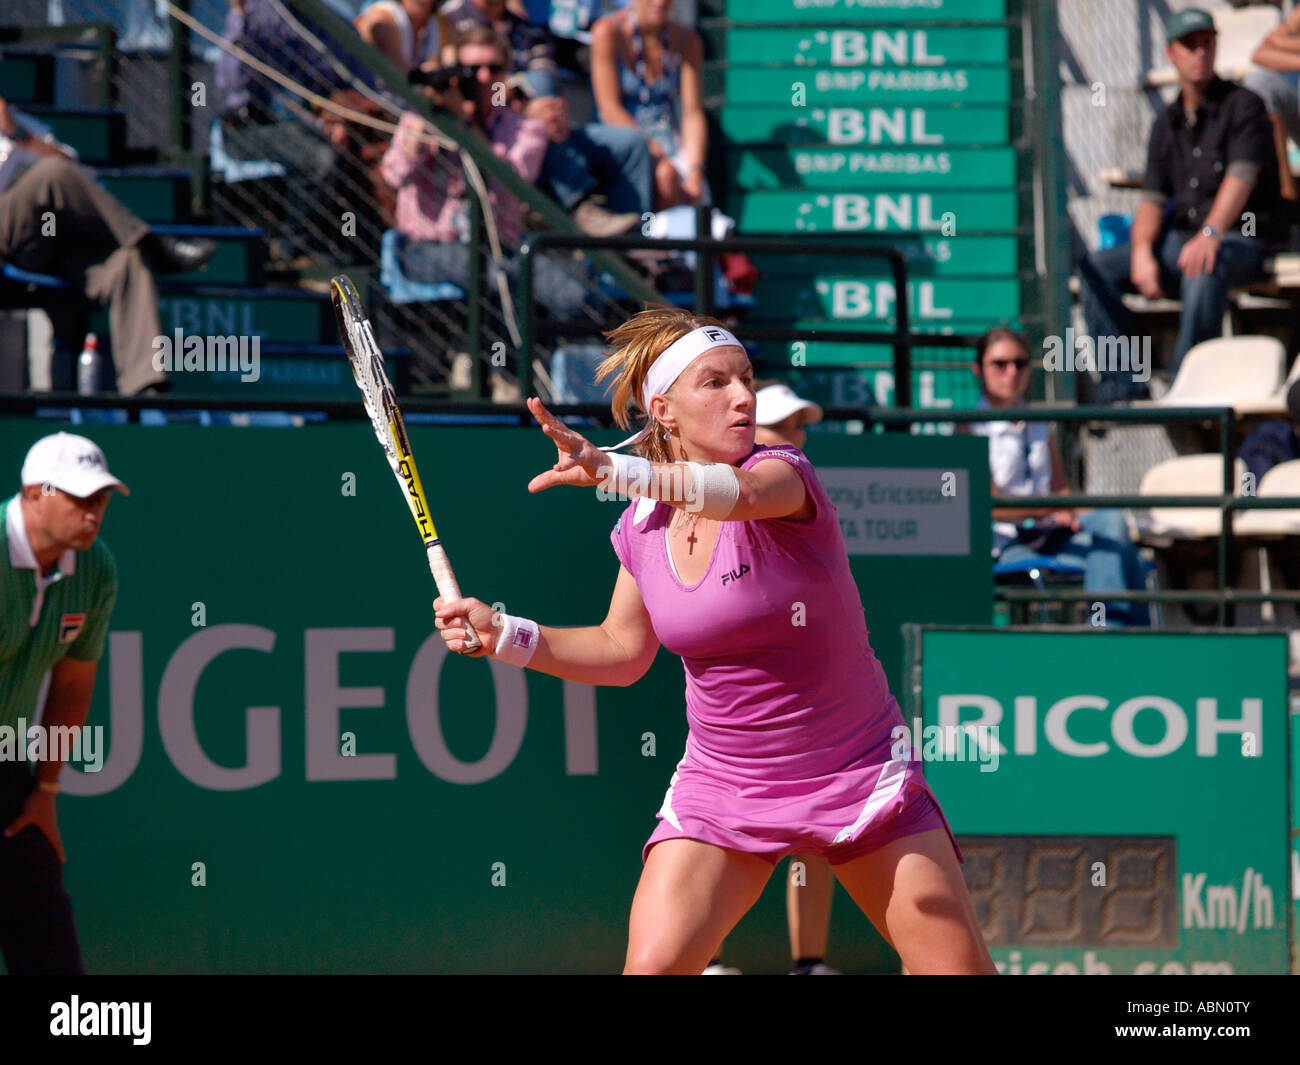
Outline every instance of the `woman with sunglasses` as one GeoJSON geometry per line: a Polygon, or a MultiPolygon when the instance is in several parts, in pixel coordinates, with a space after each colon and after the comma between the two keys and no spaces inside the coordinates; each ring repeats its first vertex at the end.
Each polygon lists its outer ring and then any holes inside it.
{"type": "MultiPolygon", "coordinates": [[[[1084,588],[1090,592],[1146,589],[1145,569],[1121,511],[1052,507],[1037,509],[993,507],[995,558],[1006,563],[1043,556],[1075,561],[1084,567],[1084,588]]],[[[1064,466],[1048,422],[990,421],[970,424],[969,432],[989,438],[992,491],[995,496],[1051,495],[1069,492],[1064,466]]],[[[978,341],[973,369],[982,389],[977,409],[1019,408],[1026,405],[1032,375],[1027,338],[1013,330],[1000,327],[987,331],[978,341]]],[[[1146,603],[1106,602],[1104,623],[1114,626],[1151,624],[1146,603]]]]}

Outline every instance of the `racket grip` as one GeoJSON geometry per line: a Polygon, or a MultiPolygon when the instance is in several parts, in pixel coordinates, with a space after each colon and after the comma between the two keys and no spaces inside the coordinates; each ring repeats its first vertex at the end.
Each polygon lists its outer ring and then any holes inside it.
{"type": "MultiPolygon", "coordinates": [[[[427,552],[430,568],[440,595],[445,600],[461,598],[461,593],[445,550],[439,542],[428,546],[427,552]]],[[[467,632],[466,647],[463,653],[468,654],[478,651],[483,645],[468,617],[465,617],[465,627],[467,632]]]]}

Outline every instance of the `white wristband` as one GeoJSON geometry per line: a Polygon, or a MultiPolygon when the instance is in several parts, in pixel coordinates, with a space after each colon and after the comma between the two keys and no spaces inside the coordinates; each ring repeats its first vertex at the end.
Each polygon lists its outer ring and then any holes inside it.
{"type": "Polygon", "coordinates": [[[521,667],[526,667],[536,650],[540,634],[538,624],[528,619],[499,613],[500,632],[497,637],[492,657],[500,661],[521,667]]]}
{"type": "MultiPolygon", "coordinates": [[[[722,520],[731,514],[739,497],[740,487],[735,468],[725,463],[706,464],[691,462],[680,464],[692,470],[691,491],[681,499],[666,500],[674,505],[683,504],[688,512],[701,514],[705,517],[722,520]]],[[[610,455],[611,469],[601,485],[602,491],[630,498],[646,497],[654,499],[662,499],[652,464],[644,458],[616,453],[610,455]]],[[[678,482],[685,494],[685,481],[677,482],[675,477],[668,481],[670,493],[678,482]]]]}
{"type": "Polygon", "coordinates": [[[704,464],[692,462],[687,464],[692,469],[694,500],[688,501],[687,511],[697,511],[705,518],[724,520],[732,513],[739,498],[740,487],[735,468],[725,463],[704,464]]]}
{"type": "Polygon", "coordinates": [[[652,487],[654,480],[652,463],[642,457],[615,453],[608,455],[611,463],[610,473],[601,484],[601,488],[607,493],[628,498],[653,497],[652,487]]]}

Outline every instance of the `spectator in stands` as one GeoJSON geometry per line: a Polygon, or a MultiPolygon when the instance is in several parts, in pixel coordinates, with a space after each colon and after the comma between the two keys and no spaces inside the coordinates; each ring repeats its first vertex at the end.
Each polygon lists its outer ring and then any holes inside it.
{"type": "MultiPolygon", "coordinates": [[[[119,392],[129,395],[168,387],[167,374],[153,368],[154,338],[162,335],[155,272],[183,272],[200,267],[215,251],[215,242],[159,236],[82,170],[36,122],[0,98],[0,248],[0,259],[24,270],[56,276],[77,287],[89,302],[109,305],[110,333],[119,392]]],[[[58,338],[80,345],[85,330],[86,306],[74,300],[48,309],[58,338]],[[77,329],[82,336],[67,335],[77,329]]],[[[55,380],[56,387],[71,386],[71,372],[55,380]]]]}
{"type": "Polygon", "coordinates": [[[787,444],[803,450],[807,439],[806,426],[821,421],[824,413],[820,406],[797,395],[789,386],[777,381],[756,381],[756,442],[765,446],[778,446],[787,444]]]}
{"type": "MultiPolygon", "coordinates": [[[[355,132],[328,113],[316,113],[302,100],[224,49],[217,62],[216,82],[220,98],[220,140],[223,153],[234,163],[276,163],[284,177],[262,180],[246,204],[239,196],[229,209],[234,221],[257,226],[269,223],[268,209],[288,224],[277,227],[280,239],[287,240],[302,267],[322,255],[347,262],[356,255],[352,237],[346,245],[336,228],[313,224],[312,213],[317,210],[336,219],[344,209],[358,214],[358,231],[368,243],[377,241],[382,224],[377,197],[356,193],[370,183],[358,172],[365,163],[340,157],[357,149],[355,132]],[[295,202],[304,195],[311,208],[295,202]]],[[[335,40],[324,26],[288,11],[278,0],[232,0],[223,37],[258,61],[302,84],[309,91],[325,98],[336,97],[352,108],[371,106],[351,85],[371,81],[368,71],[354,59],[329,47],[335,40]],[[327,45],[318,50],[315,40],[327,45]]]]}
{"type": "Polygon", "coordinates": [[[573,130],[569,105],[559,90],[554,44],[546,29],[529,21],[521,5],[515,11],[503,0],[453,0],[440,11],[455,34],[463,33],[473,26],[489,26],[511,42],[509,73],[521,96],[524,113],[546,125],[550,142],[538,181],[572,217],[582,231],[600,236],[622,234],[640,225],[644,214],[652,209],[653,161],[644,139],[633,130],[594,122],[573,130]]]}
{"type": "Polygon", "coordinates": [[[508,74],[526,73],[531,88],[530,97],[538,100],[555,97],[559,92],[554,45],[546,29],[528,20],[525,9],[515,0],[514,10],[506,0],[450,0],[439,10],[440,17],[445,20],[453,35],[461,36],[475,26],[493,29],[507,41],[509,46],[508,74]]]}
{"type": "MultiPolygon", "coordinates": [[[[431,132],[419,116],[410,111],[402,116],[396,135],[380,166],[384,178],[397,192],[397,228],[408,238],[399,253],[402,272],[413,280],[428,282],[450,281],[467,288],[470,259],[467,184],[458,160],[449,168],[437,166],[438,147],[426,138],[431,132]]],[[[549,140],[544,124],[506,106],[493,105],[494,85],[504,80],[509,44],[492,29],[476,25],[457,38],[455,63],[478,70],[473,86],[454,85],[441,95],[441,105],[487,138],[496,154],[509,162],[522,179],[536,181],[549,140]]],[[[561,318],[574,317],[586,300],[587,284],[564,269],[556,260],[541,256],[535,264],[536,301],[561,318]]],[[[522,204],[489,180],[490,204],[504,250],[517,250],[522,230],[522,204]]],[[[464,358],[453,370],[452,387],[467,387],[468,367],[464,358]]],[[[494,383],[494,399],[513,398],[503,380],[494,383]]],[[[504,266],[513,279],[518,260],[511,254],[504,266]]]]}
{"type": "Polygon", "coordinates": [[[655,160],[655,197],[657,209],[708,200],[704,171],[708,144],[707,122],[702,105],[702,43],[697,33],[668,19],[670,0],[634,0],[624,9],[601,18],[592,29],[591,74],[596,105],[603,123],[640,129],[655,160]]]}
{"type": "Polygon", "coordinates": [[[435,14],[437,0],[376,0],[364,8],[353,22],[361,38],[381,52],[404,73],[431,59],[436,62],[444,44],[449,44],[448,24],[443,16],[435,14]]]}
{"type": "MultiPolygon", "coordinates": [[[[1145,590],[1144,566],[1121,511],[1047,507],[1039,509],[993,507],[995,558],[1006,563],[1042,555],[1077,561],[1084,567],[1084,589],[1100,594],[1118,590],[1145,590]]],[[[988,437],[993,496],[1059,495],[1069,490],[1061,456],[1047,422],[990,421],[970,424],[968,432],[988,437]]],[[[973,369],[982,390],[977,410],[1025,407],[1031,377],[1028,341],[1010,328],[994,328],[979,338],[973,369]]],[[[1115,601],[1105,604],[1106,625],[1150,625],[1147,604],[1115,601]]]]}
{"type": "Polygon", "coordinates": [[[1265,104],[1273,130],[1274,148],[1278,160],[1281,195],[1288,200],[1300,200],[1300,188],[1288,164],[1287,137],[1300,144],[1300,8],[1295,8],[1284,22],[1267,35],[1254,52],[1252,60],[1258,69],[1252,70],[1243,81],[1243,85],[1261,97],[1265,104]]]}
{"type": "MultiPolygon", "coordinates": [[[[1266,244],[1286,238],[1278,219],[1279,183],[1272,130],[1262,101],[1253,93],[1214,74],[1216,36],[1211,16],[1197,9],[1183,9],[1166,20],[1167,54],[1179,75],[1179,98],[1158,114],[1151,133],[1142,199],[1132,226],[1131,243],[1089,253],[1080,264],[1083,311],[1092,338],[1129,337],[1135,330],[1120,293],[1130,285],[1148,299],[1177,295],[1183,303],[1172,373],[1192,346],[1220,334],[1229,288],[1247,283],[1258,276],[1266,244]]],[[[1105,403],[1137,398],[1142,384],[1124,369],[1103,370],[1097,398],[1105,403]]]]}
{"type": "Polygon", "coordinates": [[[572,129],[570,108],[565,97],[530,98],[532,84],[524,79],[519,85],[525,114],[542,122],[548,133],[549,143],[538,182],[571,216],[576,226],[587,233],[598,236],[620,235],[640,226],[653,206],[653,160],[644,138],[635,130],[592,122],[580,129],[572,129]]]}

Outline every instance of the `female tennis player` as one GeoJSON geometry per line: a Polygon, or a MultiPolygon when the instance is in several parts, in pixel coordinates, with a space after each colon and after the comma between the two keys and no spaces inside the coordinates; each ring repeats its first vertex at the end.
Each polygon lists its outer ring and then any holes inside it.
{"type": "Polygon", "coordinates": [[[557,420],[534,398],[529,409],[559,452],[554,467],[530,481],[531,493],[559,485],[605,488],[633,498],[610,536],[621,565],[606,620],[587,628],[553,628],[494,612],[478,598],[435,602],[436,624],[449,648],[463,653],[466,615],[484,640],[482,654],[588,684],[629,685],[645,675],[661,643],[684,662],[689,739],[643,852],[644,868],[632,905],[625,972],[699,974],[725,936],[756,901],[778,860],[793,853],[825,855],[842,884],[913,973],[994,973],[960,869],[960,851],[915,761],[891,760],[891,730],[904,722],[869,643],[862,606],[831,502],[807,459],[797,449],[756,447],[752,367],[741,343],[716,320],[669,308],[650,308],[609,334],[614,349],[597,376],[614,377],[613,410],[626,429],[632,398],[649,417],[644,428],[618,446],[637,445],[638,456],[606,453],[557,420]]]}

